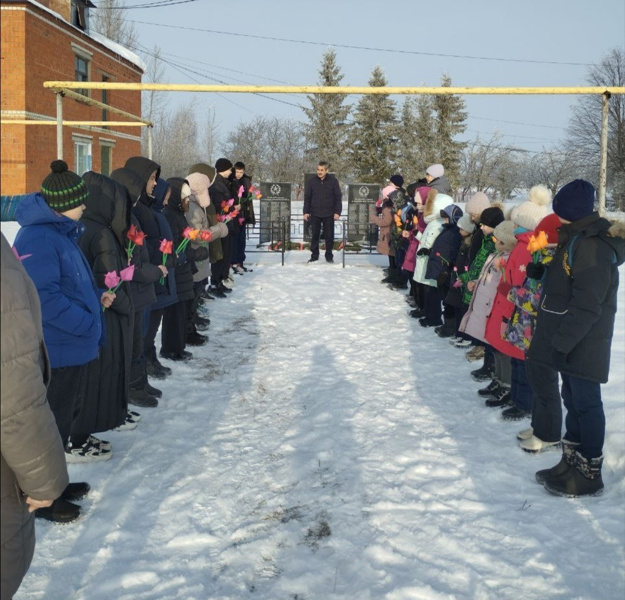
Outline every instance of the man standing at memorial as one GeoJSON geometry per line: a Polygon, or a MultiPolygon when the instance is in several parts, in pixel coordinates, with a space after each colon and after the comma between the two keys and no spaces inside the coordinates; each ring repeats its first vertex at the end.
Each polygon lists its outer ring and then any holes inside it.
{"type": "Polygon", "coordinates": [[[319,257],[319,242],[322,223],[324,232],[326,261],[332,263],[333,259],[334,229],[334,221],[338,220],[342,210],[342,195],[338,180],[332,175],[328,173],[329,164],[321,160],[318,164],[316,171],[317,175],[308,182],[305,189],[304,204],[304,220],[310,222],[311,228],[311,257],[309,262],[316,262],[319,257]]]}

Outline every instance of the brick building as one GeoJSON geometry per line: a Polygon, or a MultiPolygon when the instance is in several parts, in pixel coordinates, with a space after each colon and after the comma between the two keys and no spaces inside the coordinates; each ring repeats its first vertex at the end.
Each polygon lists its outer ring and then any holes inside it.
{"type": "MultiPolygon", "coordinates": [[[[141,82],[144,66],[140,58],[126,49],[89,29],[89,9],[94,6],[89,0],[1,0],[1,119],[24,119],[45,120],[56,119],[56,94],[43,87],[43,81],[92,81],[141,82]]],[[[49,172],[50,162],[56,158],[56,127],[51,125],[1,124],[1,192],[2,196],[23,194],[38,190],[42,180],[49,172]]],[[[73,170],[81,174],[90,169],[107,174],[124,163],[128,157],[141,154],[141,129],[136,127],[117,127],[64,126],[63,145],[64,159],[73,170]]],[[[111,90],[90,90],[84,94],[135,115],[141,115],[141,98],[138,92],[111,90]]],[[[75,121],[127,120],[100,108],[85,105],[66,97],[63,101],[63,119],[75,121]]]]}

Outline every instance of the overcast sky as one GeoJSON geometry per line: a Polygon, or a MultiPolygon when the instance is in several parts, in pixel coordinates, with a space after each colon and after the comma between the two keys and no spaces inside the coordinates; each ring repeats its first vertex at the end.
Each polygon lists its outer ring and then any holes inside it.
{"type": "MultiPolygon", "coordinates": [[[[140,34],[140,43],[148,50],[160,45],[165,59],[179,66],[168,65],[166,78],[169,83],[203,83],[316,85],[322,52],[333,47],[344,76],[343,85],[366,86],[372,70],[377,64],[383,69],[390,86],[439,85],[442,72],[449,74],[457,86],[583,86],[590,65],[599,62],[612,47],[625,47],[625,0],[526,0],[519,2],[496,0],[447,0],[442,2],[411,0],[316,0],[239,0],[231,3],[212,0],[190,0],[168,7],[130,10],[127,14],[140,34]],[[288,38],[291,42],[252,37],[288,38]]],[[[497,129],[509,144],[536,152],[563,137],[575,96],[484,97],[465,96],[469,118],[467,137],[488,137],[497,129]]],[[[263,115],[302,119],[304,113],[296,105],[307,105],[305,96],[280,95],[264,98],[248,94],[196,95],[200,107],[213,106],[222,136],[242,121],[263,115]]],[[[190,98],[177,92],[172,99],[173,106],[190,98]]],[[[127,6],[142,4],[137,0],[127,0],[127,6]]],[[[350,96],[350,103],[361,97],[350,96]]]]}

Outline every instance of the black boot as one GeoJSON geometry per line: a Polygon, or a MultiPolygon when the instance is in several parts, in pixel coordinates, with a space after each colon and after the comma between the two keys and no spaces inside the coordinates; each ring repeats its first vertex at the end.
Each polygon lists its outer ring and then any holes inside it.
{"type": "Polygon", "coordinates": [[[544,484],[546,490],[555,495],[569,497],[575,497],[592,495],[595,496],[603,493],[604,485],[602,479],[601,472],[603,460],[603,456],[588,459],[582,455],[577,451],[575,451],[568,469],[559,476],[548,478],[544,484]]]}
{"type": "Polygon", "coordinates": [[[148,376],[161,380],[172,374],[172,369],[161,364],[157,357],[155,347],[146,350],[146,369],[148,376]]]}
{"type": "Polygon", "coordinates": [[[545,483],[547,479],[555,478],[565,473],[569,469],[572,464],[575,451],[576,448],[579,444],[571,442],[565,439],[562,439],[562,445],[563,453],[560,462],[552,468],[538,471],[535,475],[536,481],[541,484],[545,483]]]}
{"type": "Polygon", "coordinates": [[[77,519],[80,515],[81,507],[66,500],[59,498],[54,501],[50,507],[41,508],[35,509],[35,516],[52,522],[61,523],[68,523],[77,519]]]}
{"type": "Polygon", "coordinates": [[[145,392],[143,378],[134,384],[131,384],[129,390],[128,402],[131,404],[142,407],[154,407],[158,406],[158,400],[153,396],[145,392]]]}
{"type": "Polygon", "coordinates": [[[485,405],[489,407],[493,407],[497,408],[507,406],[511,403],[511,391],[509,386],[501,385],[499,389],[495,392],[492,398],[486,400],[485,405]]]}
{"type": "Polygon", "coordinates": [[[435,332],[439,337],[444,338],[449,338],[455,335],[456,331],[455,330],[455,320],[446,318],[444,320],[444,324],[436,327],[435,332]]]}
{"type": "Polygon", "coordinates": [[[493,379],[489,384],[489,385],[482,389],[478,390],[477,394],[480,396],[485,398],[490,397],[495,397],[500,385],[499,380],[493,379]]]}
{"type": "Polygon", "coordinates": [[[185,341],[186,345],[193,346],[201,346],[205,345],[208,341],[208,336],[200,334],[196,331],[191,331],[193,332],[187,334],[185,341]]]}
{"type": "Polygon", "coordinates": [[[483,366],[478,369],[471,371],[471,377],[476,381],[485,381],[493,378],[494,370],[494,354],[490,352],[485,353],[483,366]]]}
{"type": "Polygon", "coordinates": [[[89,484],[85,482],[76,482],[74,483],[69,483],[61,495],[59,499],[65,500],[71,502],[84,498],[89,492],[91,488],[89,484]]]}

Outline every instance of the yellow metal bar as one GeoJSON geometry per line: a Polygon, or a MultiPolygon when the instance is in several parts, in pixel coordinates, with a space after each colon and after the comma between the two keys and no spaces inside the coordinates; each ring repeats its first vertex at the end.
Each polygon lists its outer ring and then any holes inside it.
{"type": "MultiPolygon", "coordinates": [[[[139,116],[132,114],[107,104],[101,102],[73,91],[70,89],[64,88],[57,90],[61,94],[87,105],[101,108],[124,117],[150,125],[152,124],[151,122],[143,119],[139,116]]],[[[77,86],[78,87],[72,89],[84,89],[84,86],[77,86]]]]}
{"type": "Polygon", "coordinates": [[[431,87],[371,87],[327,86],[274,86],[228,85],[172,84],[148,83],[90,82],[62,81],[48,81],[43,84],[45,88],[61,91],[76,89],[94,89],[158,91],[203,92],[236,93],[313,94],[348,94],[367,95],[371,94],[416,95],[428,94],[439,95],[573,95],[596,94],[625,94],[625,87],[431,87]]]}
{"type": "MultiPolygon", "coordinates": [[[[149,127],[148,123],[142,122],[114,121],[62,121],[62,124],[66,126],[80,126],[119,127],[149,127]]],[[[5,125],[9,124],[26,125],[57,125],[57,121],[52,121],[27,119],[5,119],[1,119],[0,124],[5,125]]]]}

